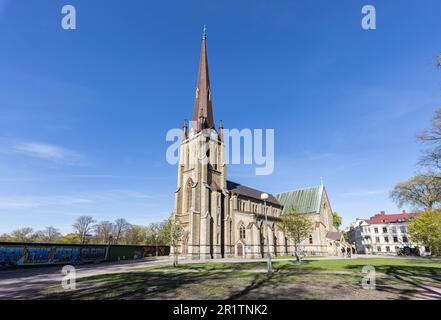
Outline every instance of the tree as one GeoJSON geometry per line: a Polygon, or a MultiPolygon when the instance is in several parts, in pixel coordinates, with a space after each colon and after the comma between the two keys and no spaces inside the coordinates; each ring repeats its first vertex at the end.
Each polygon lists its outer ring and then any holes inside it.
{"type": "Polygon", "coordinates": [[[160,228],[160,230],[158,238],[158,243],[161,245],[166,246],[170,246],[171,244],[171,237],[172,223],[172,219],[170,218],[161,223],[160,228]]]}
{"type": "Polygon", "coordinates": [[[128,223],[125,219],[121,218],[116,220],[115,220],[113,228],[114,228],[113,233],[114,239],[114,243],[117,244],[121,241],[124,236],[125,232],[130,228],[130,223],[128,223]]]}
{"type": "Polygon", "coordinates": [[[293,242],[295,251],[295,255],[297,262],[300,262],[300,258],[298,254],[298,246],[310,235],[313,230],[314,225],[312,221],[304,214],[300,213],[296,207],[290,207],[282,216],[281,220],[278,224],[279,229],[284,233],[287,238],[293,242]]]}
{"type": "Polygon", "coordinates": [[[73,225],[73,227],[76,232],[79,236],[81,244],[85,244],[87,242],[87,238],[90,233],[93,229],[94,228],[93,224],[96,222],[92,217],[88,216],[80,216],[73,225]]]}
{"type": "Polygon", "coordinates": [[[5,233],[5,234],[0,235],[0,242],[11,242],[12,240],[10,235],[5,233]]]}
{"type": "Polygon", "coordinates": [[[114,226],[112,222],[106,221],[102,221],[94,226],[95,232],[95,236],[98,243],[105,244],[109,243],[111,236],[113,237],[114,226]]]}
{"type": "Polygon", "coordinates": [[[332,213],[333,219],[333,223],[334,227],[338,230],[342,223],[342,217],[338,215],[337,211],[332,213]]]}
{"type": "Polygon", "coordinates": [[[53,243],[59,241],[62,236],[60,232],[55,227],[49,226],[43,231],[37,231],[35,235],[34,236],[35,240],[39,242],[53,243]]]}
{"type": "Polygon", "coordinates": [[[184,230],[183,229],[180,223],[180,222],[175,219],[174,220],[171,230],[171,238],[173,253],[174,258],[173,261],[173,265],[175,268],[178,264],[178,254],[179,256],[178,244],[182,239],[184,230]]]}
{"type": "Polygon", "coordinates": [[[71,233],[63,236],[58,241],[59,243],[70,244],[77,244],[81,243],[81,239],[79,234],[75,233],[71,233]]]}
{"type": "Polygon", "coordinates": [[[390,194],[391,198],[401,207],[405,204],[409,204],[418,208],[431,209],[437,204],[441,203],[441,176],[433,173],[430,173],[416,176],[405,182],[397,184],[390,194]]]}
{"type": "Polygon", "coordinates": [[[127,231],[126,232],[124,238],[124,244],[129,245],[140,245],[145,244],[147,235],[147,228],[144,226],[135,225],[131,225],[127,231]]]}
{"type": "Polygon", "coordinates": [[[416,243],[429,247],[433,255],[441,255],[441,214],[439,211],[431,210],[427,210],[409,224],[408,228],[411,240],[416,243]]]}
{"type": "Polygon", "coordinates": [[[33,229],[29,227],[25,227],[25,228],[18,229],[13,231],[11,234],[11,241],[16,242],[32,242],[33,229]]]}
{"type": "Polygon", "coordinates": [[[168,219],[164,221],[159,223],[152,223],[148,225],[147,229],[146,244],[149,245],[170,245],[170,236],[172,224],[172,219],[168,219]]]}
{"type": "Polygon", "coordinates": [[[422,133],[417,135],[417,139],[425,145],[427,145],[429,149],[424,150],[423,153],[424,154],[419,163],[425,166],[432,167],[437,169],[441,169],[441,108],[439,108],[435,111],[435,115],[432,119],[431,127],[422,133]]]}

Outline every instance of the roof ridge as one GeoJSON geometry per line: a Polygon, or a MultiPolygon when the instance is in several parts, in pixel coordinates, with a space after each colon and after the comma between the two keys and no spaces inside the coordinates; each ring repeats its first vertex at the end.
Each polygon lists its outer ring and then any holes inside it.
{"type": "Polygon", "coordinates": [[[300,188],[292,190],[286,191],[275,193],[275,195],[290,193],[303,190],[316,189],[318,189],[322,187],[320,186],[314,186],[316,187],[312,187],[300,188]]]}

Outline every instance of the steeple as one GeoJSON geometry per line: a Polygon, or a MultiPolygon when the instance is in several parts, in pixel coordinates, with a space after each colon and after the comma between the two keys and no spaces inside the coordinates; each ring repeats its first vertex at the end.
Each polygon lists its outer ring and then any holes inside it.
{"type": "Polygon", "coordinates": [[[195,101],[192,120],[193,127],[196,124],[195,130],[199,131],[206,129],[215,128],[212,107],[212,101],[210,85],[208,63],[206,44],[206,27],[204,26],[200,59],[199,66],[198,77],[195,96],[195,101]]]}

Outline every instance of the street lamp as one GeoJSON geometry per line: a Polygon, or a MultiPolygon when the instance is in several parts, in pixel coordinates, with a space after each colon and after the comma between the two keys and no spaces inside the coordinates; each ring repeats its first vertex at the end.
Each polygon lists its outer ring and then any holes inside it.
{"type": "Polygon", "coordinates": [[[156,249],[156,257],[158,257],[158,234],[155,234],[156,249]]]}
{"type": "Polygon", "coordinates": [[[266,206],[266,201],[269,197],[270,196],[266,193],[262,193],[261,196],[261,198],[264,202],[264,211],[265,217],[266,231],[267,249],[267,256],[268,260],[267,263],[268,269],[268,273],[271,273],[272,271],[272,266],[270,248],[269,243],[268,224],[266,206]]]}
{"type": "Polygon", "coordinates": [[[108,239],[109,243],[108,241],[108,247],[106,253],[105,260],[107,261],[109,257],[110,249],[112,243],[113,237],[111,234],[108,239]]]}

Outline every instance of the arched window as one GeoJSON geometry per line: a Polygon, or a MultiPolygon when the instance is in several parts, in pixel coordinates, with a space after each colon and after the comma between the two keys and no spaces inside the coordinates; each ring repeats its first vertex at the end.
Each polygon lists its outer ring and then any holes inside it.
{"type": "Polygon", "coordinates": [[[192,205],[192,187],[193,183],[191,179],[189,179],[187,180],[186,189],[186,210],[188,213],[191,209],[192,205]]]}
{"type": "Polygon", "coordinates": [[[239,235],[240,239],[245,239],[246,233],[245,235],[246,230],[245,232],[245,228],[244,224],[241,224],[239,230],[239,235]]]}

